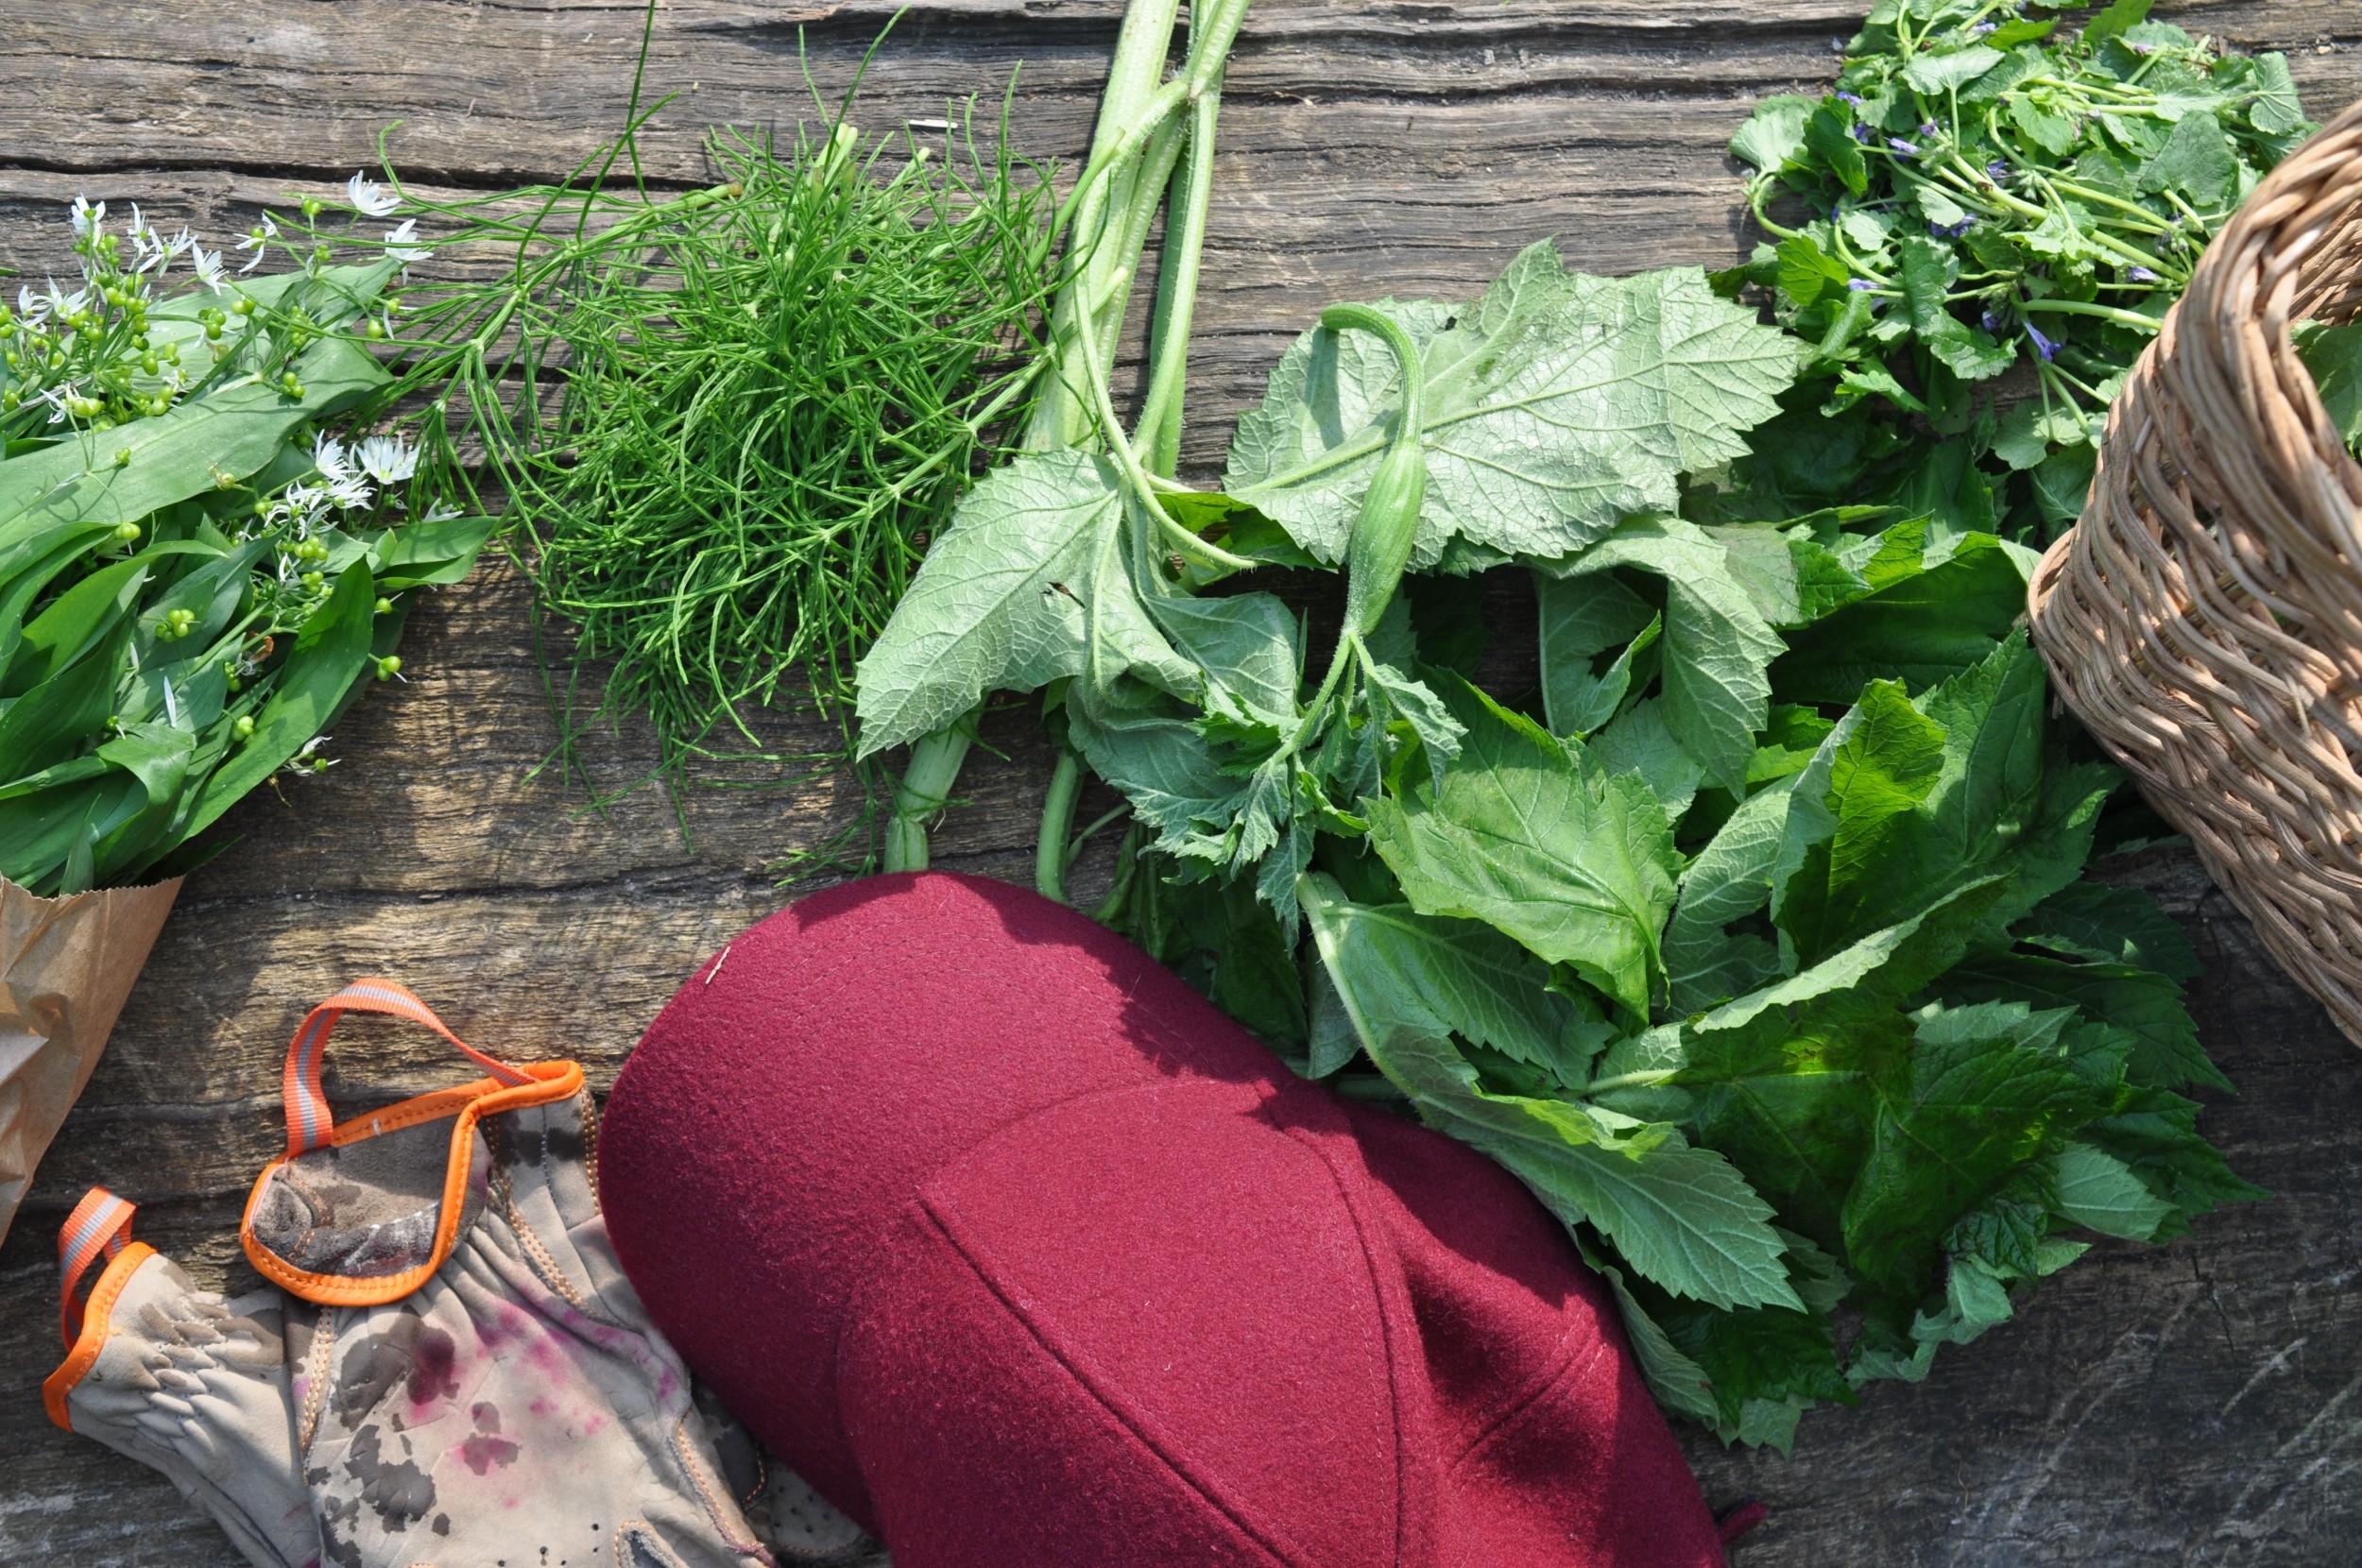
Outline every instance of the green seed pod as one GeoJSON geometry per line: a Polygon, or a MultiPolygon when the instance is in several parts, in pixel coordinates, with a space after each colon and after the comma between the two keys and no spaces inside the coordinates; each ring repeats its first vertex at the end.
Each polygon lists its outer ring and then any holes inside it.
{"type": "Polygon", "coordinates": [[[1322,326],[1332,332],[1357,328],[1383,337],[1395,359],[1400,376],[1401,401],[1391,443],[1375,471],[1349,537],[1346,554],[1347,583],[1344,628],[1348,635],[1364,636],[1374,628],[1393,600],[1415,541],[1428,475],[1423,442],[1423,365],[1419,350],[1400,325],[1380,312],[1363,305],[1342,305],[1323,312],[1322,326]]]}
{"type": "Polygon", "coordinates": [[[1375,472],[1349,539],[1346,556],[1348,577],[1344,623],[1356,634],[1367,635],[1377,625],[1395,595],[1414,544],[1427,478],[1424,446],[1415,438],[1396,441],[1388,451],[1375,472]]]}

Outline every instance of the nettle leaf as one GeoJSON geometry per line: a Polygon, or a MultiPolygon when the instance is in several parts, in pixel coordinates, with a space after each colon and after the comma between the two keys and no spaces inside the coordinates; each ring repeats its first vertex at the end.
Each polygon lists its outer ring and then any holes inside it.
{"type": "Polygon", "coordinates": [[[1663,970],[1657,942],[1671,905],[1679,861],[1664,809],[1653,792],[1636,775],[1608,775],[1592,760],[1463,682],[1445,699],[1467,732],[1439,788],[1423,782],[1396,797],[1374,797],[1366,803],[1372,844],[1399,879],[1405,897],[1423,913],[1484,920],[1549,962],[1565,963],[1642,1018],[1663,970]]]}
{"type": "Polygon", "coordinates": [[[1817,963],[1871,932],[1893,926],[1972,883],[2003,875],[2010,885],[1991,912],[2011,922],[2074,878],[2089,850],[2091,825],[2112,781],[2072,767],[2051,765],[2045,712],[2047,687],[2039,658],[2016,633],[1986,661],[1912,701],[1896,682],[1874,681],[1798,780],[1782,851],[1773,914],[1806,963],[1817,963]]]}
{"type": "Polygon", "coordinates": [[[2086,1143],[2071,1143],[2053,1157],[2054,1206],[2059,1216],[2072,1223],[2109,1236],[2142,1241],[2150,1241],[2174,1211],[2172,1205],[2153,1194],[2126,1163],[2086,1143]]]}
{"type": "Polygon", "coordinates": [[[2054,893],[2011,930],[2015,940],[2078,958],[2155,971],[2176,981],[2187,981],[2203,972],[2186,932],[2143,891],[2080,880],[2054,893]]]}
{"type": "Polygon", "coordinates": [[[2132,1042],[2125,1077],[2135,1086],[2167,1088],[2198,1083],[2227,1091],[2233,1086],[2204,1051],[2178,983],[2165,975],[2118,963],[2072,963],[2019,952],[1981,953],[1943,977],[1940,988],[1946,1000],[1960,1002],[2012,1000],[2043,1007],[2078,1009],[2088,1018],[2124,1031],[2132,1042]]]}
{"type": "Polygon", "coordinates": [[[1983,1004],[1928,1011],[1917,1020],[1912,1050],[1879,1078],[1869,1148],[1843,1209],[1846,1253],[1855,1271],[1895,1301],[1916,1301],[1934,1280],[1942,1236],[1957,1219],[1982,1201],[2018,1166],[2041,1153],[2062,1130],[2082,1125],[2101,1112],[2100,1095],[2056,1043],[2069,1014],[2062,1010],[2037,1013],[2021,1004],[1983,1004]]]}
{"type": "Polygon", "coordinates": [[[1124,502],[1117,470],[1105,457],[1065,452],[1026,455],[989,475],[964,498],[879,639],[859,665],[860,757],[915,740],[956,719],[991,689],[1033,690],[1061,676],[1088,674],[1103,689],[1131,672],[1178,694],[1195,695],[1199,678],[1194,667],[1175,654],[1139,600],[1123,557],[1124,502]]]}
{"type": "Polygon", "coordinates": [[[1754,735],[1766,724],[1772,689],[1767,671],[1786,647],[1734,574],[1725,546],[1695,525],[1675,517],[1629,518],[1590,549],[1540,570],[1578,577],[1622,567],[1640,569],[1664,578],[1668,597],[1661,668],[1667,726],[1673,736],[1703,767],[1707,778],[1729,787],[1741,787],[1754,750],[1754,735]]]}
{"type": "MultiPolygon", "coordinates": [[[[1624,512],[1672,506],[1677,474],[1711,468],[1744,452],[1743,433],[1777,411],[1773,398],[1793,380],[1797,355],[1786,337],[1743,308],[1714,296],[1702,272],[1689,268],[1610,281],[1565,272],[1549,241],[1524,251],[1481,299],[1470,305],[1380,301],[1425,355],[1428,485],[1412,566],[1434,567],[1453,540],[1504,555],[1562,556],[1604,533],[1624,512]]],[[[1279,521],[1303,547],[1324,562],[1339,561],[1392,423],[1399,390],[1394,357],[1369,334],[1315,329],[1293,344],[1273,374],[1265,401],[1240,420],[1224,489],[1279,521]]]]}
{"type": "Polygon", "coordinates": [[[1460,1037],[1580,1083],[1586,1057],[1569,1044],[1576,1011],[1567,997],[1549,989],[1549,968],[1514,941],[1481,922],[1422,915],[1406,904],[1374,906],[1350,903],[1335,884],[1324,881],[1326,933],[1343,979],[1336,982],[1369,1017],[1460,1037]]]}

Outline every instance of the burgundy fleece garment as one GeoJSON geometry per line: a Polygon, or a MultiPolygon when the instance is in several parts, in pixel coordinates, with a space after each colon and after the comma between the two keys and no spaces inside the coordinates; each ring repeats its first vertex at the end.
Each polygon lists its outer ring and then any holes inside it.
{"type": "Polygon", "coordinates": [[[900,1568],[1720,1568],[1717,1528],[1624,1344],[1609,1295],[1530,1194],[1486,1158],[1434,1133],[1304,1082],[1167,970],[1083,915],[1011,885],[935,873],[871,878],[809,896],[746,932],[683,986],[625,1064],[597,1149],[602,1201],[618,1253],[647,1307],[691,1365],[782,1459],[885,1542],[900,1568]]]}

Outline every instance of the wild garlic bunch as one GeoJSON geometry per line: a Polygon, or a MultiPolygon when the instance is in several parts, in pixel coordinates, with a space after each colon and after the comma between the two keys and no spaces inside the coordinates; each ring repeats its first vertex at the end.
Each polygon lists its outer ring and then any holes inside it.
{"type": "Polygon", "coordinates": [[[77,200],[72,214],[81,286],[25,288],[0,327],[0,875],[44,895],[167,877],[204,857],[192,841],[250,789],[282,771],[320,771],[324,733],[367,683],[400,672],[395,647],[415,588],[463,577],[490,529],[489,520],[412,509],[403,494],[419,462],[414,448],[382,435],[334,434],[391,381],[366,344],[384,337],[383,289],[422,247],[385,241],[368,263],[337,266],[320,247],[298,252],[296,271],[257,275],[281,236],[268,217],[240,246],[253,256],[236,274],[184,230],[165,239],[135,206],[127,227],[109,230],[105,205],[77,200]]]}

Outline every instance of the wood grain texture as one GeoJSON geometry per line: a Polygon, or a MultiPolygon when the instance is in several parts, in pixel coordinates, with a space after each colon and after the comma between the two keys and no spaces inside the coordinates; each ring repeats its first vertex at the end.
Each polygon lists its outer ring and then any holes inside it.
{"type": "MultiPolygon", "coordinates": [[[[583,791],[532,771],[556,743],[516,576],[493,567],[419,608],[403,650],[408,682],[375,690],[334,738],[337,769],[248,799],[227,826],[242,842],[191,880],[107,1053],[0,1255],[0,1561],[227,1568],[231,1548],[157,1476],[43,1422],[33,1389],[55,1361],[53,1230],[84,1185],[105,1180],[143,1203],[142,1233],[210,1281],[246,1280],[231,1235],[248,1180],[278,1142],[278,1055],[307,1003],[361,971],[405,977],[471,1038],[519,1051],[577,1054],[603,1087],[646,1020],[698,959],[785,899],[774,868],[852,822],[859,801],[848,780],[749,775],[674,800],[645,789],[589,813],[583,791]]],[[[1736,1554],[1739,1565],[2330,1564],[2362,1558],[2362,1065],[2185,857],[2163,852],[2110,870],[2165,897],[2211,964],[2193,997],[2205,1042],[2244,1092],[2209,1109],[2206,1125],[2243,1172],[2279,1194],[2161,1250],[2109,1243],[2029,1297],[2018,1321],[1942,1356],[1932,1378],[1806,1421],[1791,1459],[1687,1441],[1712,1501],[1761,1494],[1773,1520],[1736,1554]]],[[[1745,243],[1722,142],[1754,97],[1823,77],[1854,10],[1820,0],[1269,4],[1253,13],[1230,77],[1185,455],[1205,474],[1287,339],[1336,298],[1472,292],[1527,240],[1555,231],[1576,264],[1601,270],[1729,261],[1745,243]]],[[[639,34],[631,4],[377,0],[173,3],[14,7],[0,21],[0,262],[38,275],[69,265],[59,205],[80,189],[223,237],[262,208],[371,163],[382,126],[403,172],[439,189],[484,188],[558,175],[617,122],[639,34]]],[[[1083,145],[1120,6],[1113,0],[935,0],[910,12],[869,78],[859,120],[881,128],[1001,89],[1021,60],[1011,134],[1029,157],[1070,160],[1083,145]]],[[[703,124],[793,127],[798,28],[822,90],[838,92],[890,7],[861,0],[840,6],[669,5],[660,11],[649,79],[681,94],[646,145],[652,171],[668,183],[696,180],[703,124]]],[[[1047,760],[1017,704],[995,714],[936,845],[939,863],[1024,879],[1047,760]]],[[[2342,0],[2272,0],[2172,9],[2179,21],[2250,47],[2284,47],[2317,117],[2362,94],[2362,11],[2342,0]]],[[[353,1106],[445,1082],[449,1064],[407,1032],[354,1018],[331,1057],[331,1095],[353,1106]]],[[[594,784],[625,785],[654,759],[646,735],[628,725],[585,748],[594,784]]],[[[780,715],[775,737],[823,734],[780,715]]]]}

